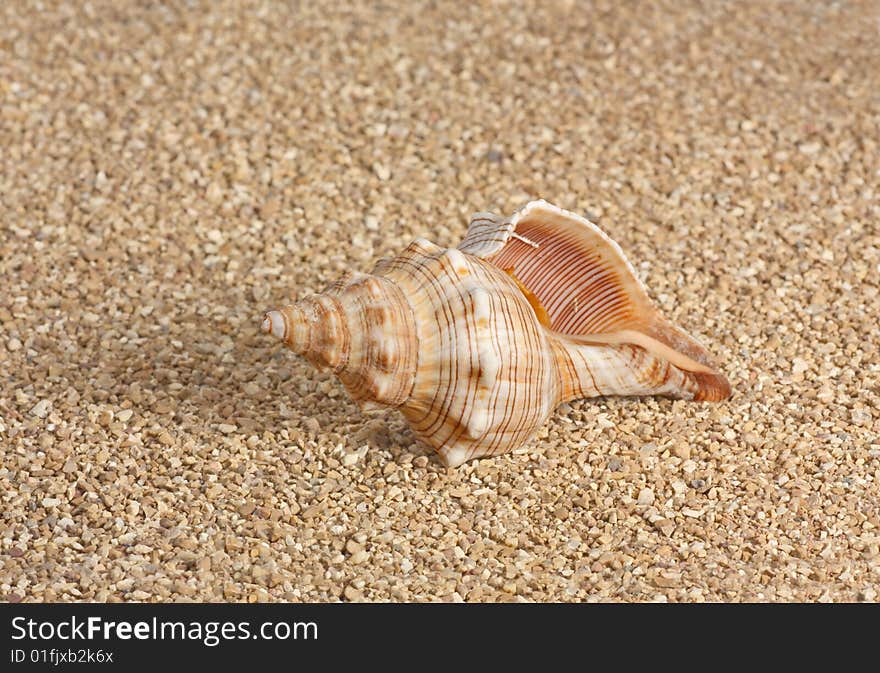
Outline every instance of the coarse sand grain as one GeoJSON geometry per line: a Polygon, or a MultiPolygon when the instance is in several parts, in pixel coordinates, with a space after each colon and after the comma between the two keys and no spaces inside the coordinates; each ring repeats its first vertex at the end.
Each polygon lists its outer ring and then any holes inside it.
{"type": "Polygon", "coordinates": [[[0,598],[9,601],[876,601],[880,582],[880,367],[877,328],[880,311],[880,2],[669,2],[288,3],[278,2],[22,2],[0,2],[0,598]],[[566,404],[526,449],[448,470],[412,436],[397,413],[364,417],[339,385],[258,332],[263,309],[323,287],[346,269],[365,269],[421,235],[445,247],[457,243],[474,211],[509,213],[537,197],[589,216],[621,244],[663,311],[706,344],[734,385],[732,399],[712,406],[659,399],[599,399],[566,404]]]}

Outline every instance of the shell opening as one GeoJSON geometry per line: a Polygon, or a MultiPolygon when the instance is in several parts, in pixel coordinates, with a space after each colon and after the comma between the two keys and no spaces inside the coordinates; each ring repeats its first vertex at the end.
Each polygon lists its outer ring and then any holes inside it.
{"type": "MultiPolygon", "coordinates": [[[[653,304],[619,246],[595,225],[584,218],[541,201],[529,204],[496,229],[512,228],[504,245],[491,253],[489,261],[509,274],[528,301],[542,325],[552,330],[557,337],[570,339],[573,345],[596,345],[619,349],[634,346],[686,373],[689,381],[698,387],[697,397],[704,399],[725,399],[730,393],[729,383],[717,370],[711,358],[701,344],[662,316],[653,304]]],[[[480,232],[480,241],[487,239],[487,234],[480,232]]]]}

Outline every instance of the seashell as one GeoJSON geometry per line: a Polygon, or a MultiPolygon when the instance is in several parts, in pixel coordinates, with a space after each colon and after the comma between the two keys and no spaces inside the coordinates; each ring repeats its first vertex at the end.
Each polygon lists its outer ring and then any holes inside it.
{"type": "Polygon", "coordinates": [[[730,395],[730,386],[701,345],[663,317],[651,301],[617,244],[585,218],[536,200],[506,219],[486,212],[473,216],[466,236],[457,248],[444,249],[422,238],[413,242],[397,257],[381,260],[369,274],[349,273],[322,293],[265,314],[262,327],[316,366],[331,370],[364,408],[387,407],[399,409],[419,439],[434,448],[447,466],[457,466],[468,460],[507,452],[526,443],[562,401],[606,395],[658,395],[702,401],[722,400],[730,395]]]}

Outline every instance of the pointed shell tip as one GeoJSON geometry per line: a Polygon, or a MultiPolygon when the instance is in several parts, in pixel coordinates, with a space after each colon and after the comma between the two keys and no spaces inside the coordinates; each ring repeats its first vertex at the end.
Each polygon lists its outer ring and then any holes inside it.
{"type": "Polygon", "coordinates": [[[285,329],[283,317],[279,311],[269,311],[264,316],[261,328],[264,333],[268,333],[279,338],[284,338],[285,329]]]}

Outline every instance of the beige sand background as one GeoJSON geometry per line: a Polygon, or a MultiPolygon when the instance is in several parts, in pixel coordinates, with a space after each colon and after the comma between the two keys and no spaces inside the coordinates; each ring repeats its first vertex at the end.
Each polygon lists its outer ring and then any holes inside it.
{"type": "Polygon", "coordinates": [[[0,2],[0,560],[0,596],[9,601],[264,601],[277,600],[632,601],[877,600],[880,580],[880,372],[877,343],[880,257],[880,2],[448,3],[114,2],[0,2]],[[262,310],[322,287],[347,268],[363,269],[420,236],[451,246],[463,235],[471,211],[509,212],[537,196],[590,216],[622,245],[662,309],[706,343],[734,385],[733,399],[713,406],[653,399],[602,399],[566,405],[526,450],[447,471],[393,413],[366,418],[337,385],[258,332],[262,310]]]}

